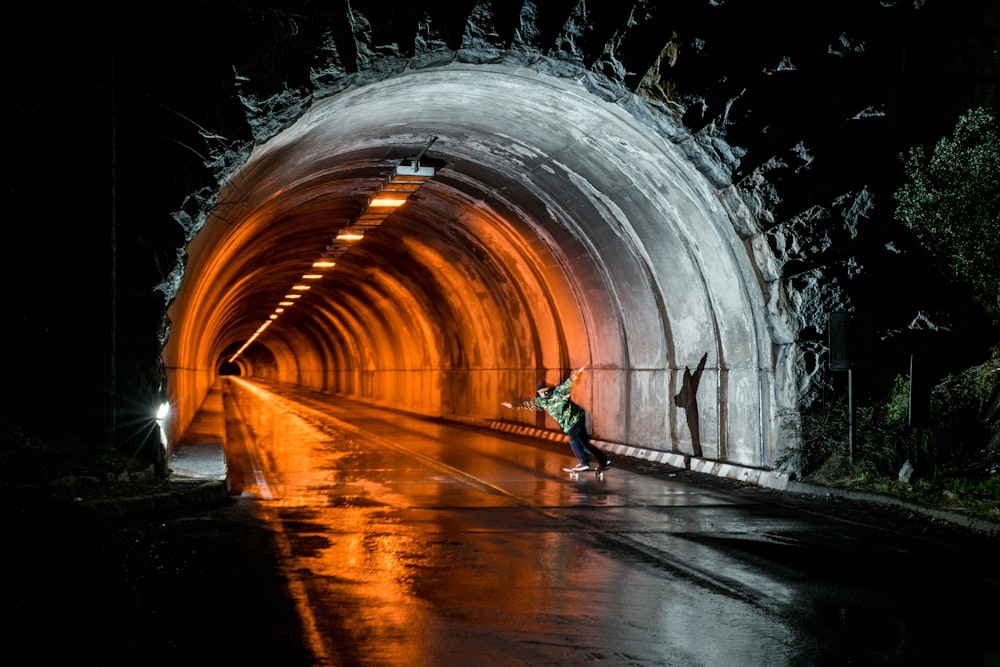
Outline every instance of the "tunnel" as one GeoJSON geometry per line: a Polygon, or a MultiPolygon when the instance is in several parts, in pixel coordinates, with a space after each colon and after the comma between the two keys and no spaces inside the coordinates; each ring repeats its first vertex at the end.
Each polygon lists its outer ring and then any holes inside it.
{"type": "Polygon", "coordinates": [[[783,407],[795,403],[788,395],[787,342],[779,338],[762,246],[754,241],[744,204],[682,127],[635,96],[610,97],[589,77],[555,75],[537,68],[454,62],[397,73],[315,101],[294,123],[256,148],[221,187],[203,226],[189,242],[183,281],[169,309],[171,332],[163,353],[173,411],[168,430],[171,443],[182,436],[220,372],[295,385],[427,416],[556,428],[541,412],[505,410],[500,402],[532,396],[536,382],[558,383],[576,368],[587,368],[572,396],[587,409],[595,441],[758,467],[773,467],[778,454],[783,407]],[[366,224],[373,200],[406,180],[406,202],[366,224]],[[357,240],[337,239],[344,231],[361,231],[357,240]]]}

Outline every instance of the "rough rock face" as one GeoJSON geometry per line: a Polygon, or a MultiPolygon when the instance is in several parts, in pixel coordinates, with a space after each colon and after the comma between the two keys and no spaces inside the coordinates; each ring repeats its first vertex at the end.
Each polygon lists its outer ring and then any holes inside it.
{"type": "MultiPolygon", "coordinates": [[[[802,346],[804,385],[820,388],[826,319],[831,311],[873,308],[862,295],[888,275],[901,274],[897,254],[917,251],[892,220],[892,191],[900,176],[896,155],[914,142],[925,141],[976,99],[972,94],[938,102],[944,107],[934,114],[897,108],[913,95],[908,79],[925,76],[924,85],[945,86],[956,67],[969,67],[966,57],[952,66],[938,55],[923,62],[913,50],[943,23],[960,30],[981,19],[985,4],[969,3],[944,7],[863,2],[808,6],[778,1],[749,9],[732,6],[655,7],[655,3],[565,3],[560,8],[527,2],[472,5],[462,26],[454,16],[444,23],[438,7],[426,6],[424,15],[384,25],[379,9],[356,2],[346,14],[312,26],[318,33],[309,45],[305,19],[291,9],[273,26],[287,60],[269,60],[266,71],[251,64],[239,70],[236,83],[255,142],[260,144],[293,122],[312,100],[410,68],[430,67],[452,61],[516,63],[559,76],[586,78],[594,91],[613,100],[635,90],[670,120],[679,117],[714,161],[703,170],[717,173],[719,182],[737,181],[746,200],[760,203],[755,213],[769,250],[777,261],[776,309],[791,312],[802,346]],[[295,74],[308,63],[308,78],[295,74]],[[792,18],[795,30],[784,28],[792,18]]],[[[895,316],[909,321],[920,312],[932,311],[950,323],[956,318],[940,303],[903,303],[895,316]]],[[[968,46],[986,59],[977,68],[983,81],[990,76],[989,31],[968,46]]],[[[219,178],[250,147],[235,145],[237,155],[212,161],[219,178]]],[[[873,296],[909,302],[916,295],[876,291],[873,296]]],[[[648,118],[655,131],[668,132],[662,119],[648,118]]],[[[898,330],[904,323],[887,320],[879,328],[898,330]]],[[[979,102],[996,96],[996,88],[983,90],[979,102]]],[[[760,229],[746,230],[751,239],[760,229]]]]}
{"type": "MultiPolygon", "coordinates": [[[[219,187],[258,145],[293,123],[314,100],[412,68],[432,67],[451,62],[516,64],[558,76],[580,78],[597,95],[629,105],[625,93],[636,93],[645,105],[632,111],[652,128],[685,146],[717,184],[738,184],[747,244],[755,249],[775,314],[773,338],[796,341],[799,392],[807,403],[824,382],[825,324],[830,311],[853,310],[871,313],[883,343],[884,374],[898,373],[910,342],[909,325],[921,315],[934,322],[943,341],[959,341],[971,311],[956,288],[937,278],[907,234],[893,222],[892,193],[902,177],[898,156],[907,146],[934,141],[971,105],[999,105],[996,81],[998,8],[985,0],[945,3],[825,2],[710,3],[473,1],[402,4],[387,12],[385,2],[317,3],[304,0],[273,6],[230,2],[189,6],[152,2],[121,9],[109,21],[115,28],[113,81],[95,66],[87,78],[116,91],[115,236],[117,296],[110,307],[106,298],[94,298],[98,321],[118,329],[109,392],[122,412],[152,401],[162,387],[157,351],[168,329],[161,316],[183,275],[183,245],[197,233],[219,187]]],[[[93,225],[102,244],[109,236],[99,215],[93,225]]],[[[107,362],[94,364],[89,373],[108,378],[107,362]]],[[[58,320],[39,304],[38,322],[58,320]]],[[[107,272],[95,267],[93,279],[102,286],[107,272]]],[[[966,361],[958,350],[950,350],[948,362],[966,361]]],[[[961,347],[974,357],[976,344],[961,347]]],[[[15,376],[29,382],[30,369],[15,376]]]]}

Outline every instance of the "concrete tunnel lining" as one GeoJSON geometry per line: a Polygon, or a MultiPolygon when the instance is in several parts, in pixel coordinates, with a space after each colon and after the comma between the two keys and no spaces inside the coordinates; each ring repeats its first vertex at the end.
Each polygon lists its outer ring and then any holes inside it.
{"type": "Polygon", "coordinates": [[[636,119],[622,106],[594,96],[581,82],[507,66],[454,64],[401,73],[316,102],[293,126],[259,148],[221,190],[213,214],[189,244],[185,277],[168,313],[173,327],[163,354],[174,411],[171,441],[181,436],[216,377],[218,365],[268,317],[278,300],[343,224],[353,219],[393,166],[437,136],[428,154],[446,165],[397,212],[346,255],[335,270],[270,327],[238,360],[244,372],[427,414],[536,422],[534,413],[504,412],[499,401],[528,394],[541,376],[553,383],[575,366],[592,368],[574,396],[590,410],[595,438],[647,449],[691,453],[696,445],[685,414],[672,400],[704,354],[708,354],[698,393],[698,423],[703,457],[770,468],[776,456],[775,372],[764,293],[755,273],[755,264],[709,180],[670,141],[636,119]]]}

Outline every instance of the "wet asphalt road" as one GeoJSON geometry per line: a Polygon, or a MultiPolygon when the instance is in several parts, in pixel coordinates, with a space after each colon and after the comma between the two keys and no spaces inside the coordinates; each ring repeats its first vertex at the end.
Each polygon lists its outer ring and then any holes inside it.
{"type": "Polygon", "coordinates": [[[230,466],[243,481],[242,499],[269,528],[290,602],[296,610],[311,665],[785,665],[1000,664],[995,608],[1000,585],[994,549],[836,520],[691,484],[663,469],[620,460],[602,481],[591,475],[572,480],[561,469],[572,462],[567,445],[535,443],[300,392],[282,396],[234,379],[225,392],[230,466]]]}
{"type": "Polygon", "coordinates": [[[859,665],[1000,665],[996,601],[1000,592],[1000,540],[942,526],[913,526],[901,515],[793,497],[636,460],[618,459],[605,478],[569,479],[561,468],[573,461],[565,444],[519,438],[401,414],[287,388],[257,386],[233,379],[224,388],[230,476],[240,492],[220,507],[123,527],[20,496],[2,531],[8,550],[4,567],[8,613],[0,623],[5,665],[158,665],[199,664],[372,666],[617,665],[716,667],[859,665]]]}

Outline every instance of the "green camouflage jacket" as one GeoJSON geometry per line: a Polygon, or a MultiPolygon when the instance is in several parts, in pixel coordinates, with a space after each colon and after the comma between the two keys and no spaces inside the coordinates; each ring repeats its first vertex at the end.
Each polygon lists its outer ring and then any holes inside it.
{"type": "Polygon", "coordinates": [[[578,375],[574,374],[548,392],[545,397],[537,396],[531,400],[522,401],[516,405],[521,408],[548,412],[564,432],[568,432],[581,421],[585,415],[584,409],[569,398],[572,386],[578,375]]]}

